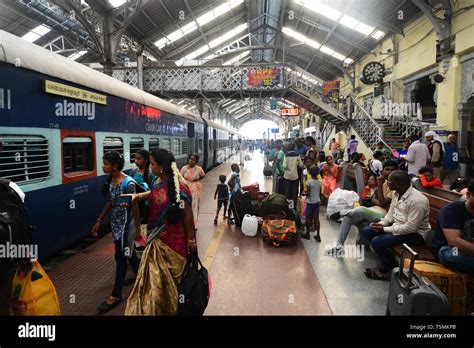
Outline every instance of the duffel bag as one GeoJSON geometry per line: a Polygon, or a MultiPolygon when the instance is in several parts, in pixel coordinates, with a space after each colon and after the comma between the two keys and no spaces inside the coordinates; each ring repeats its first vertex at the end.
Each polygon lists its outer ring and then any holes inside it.
{"type": "Polygon", "coordinates": [[[244,192],[249,192],[252,200],[257,199],[259,191],[259,183],[256,182],[251,185],[241,187],[244,192]]]}
{"type": "Polygon", "coordinates": [[[266,243],[271,244],[275,246],[286,245],[292,245],[296,244],[298,239],[298,235],[295,222],[290,220],[264,220],[261,230],[262,235],[263,239],[266,243]]]}
{"type": "Polygon", "coordinates": [[[263,200],[259,211],[257,216],[266,216],[283,212],[288,213],[289,209],[289,204],[285,195],[279,194],[272,194],[263,200]]]}

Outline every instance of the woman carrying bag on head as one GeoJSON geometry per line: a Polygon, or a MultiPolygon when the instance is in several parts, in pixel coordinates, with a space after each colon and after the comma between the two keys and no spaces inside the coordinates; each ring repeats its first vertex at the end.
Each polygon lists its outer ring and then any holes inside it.
{"type": "Polygon", "coordinates": [[[132,195],[132,205],[141,200],[147,199],[150,207],[148,229],[148,238],[147,245],[143,253],[136,281],[127,303],[125,315],[176,315],[178,310],[179,287],[185,270],[189,254],[197,252],[197,248],[193,216],[191,208],[191,194],[184,180],[180,177],[174,156],[166,150],[162,149],[153,150],[150,158],[152,172],[158,177],[151,191],[132,195]]]}

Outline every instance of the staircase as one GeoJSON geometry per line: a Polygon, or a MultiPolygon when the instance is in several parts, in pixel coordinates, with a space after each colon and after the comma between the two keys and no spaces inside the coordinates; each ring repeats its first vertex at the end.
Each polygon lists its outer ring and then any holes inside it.
{"type": "Polygon", "coordinates": [[[397,150],[403,148],[403,143],[406,138],[402,133],[396,126],[392,126],[389,120],[383,119],[374,119],[383,130],[382,140],[389,146],[389,148],[397,150]]]}

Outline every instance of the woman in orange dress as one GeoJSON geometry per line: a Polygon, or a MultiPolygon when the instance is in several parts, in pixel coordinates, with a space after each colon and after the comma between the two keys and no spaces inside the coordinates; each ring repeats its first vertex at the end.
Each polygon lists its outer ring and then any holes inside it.
{"type": "Polygon", "coordinates": [[[323,194],[327,199],[333,191],[337,188],[337,182],[339,178],[339,165],[334,164],[334,160],[332,156],[326,156],[326,163],[323,167],[323,194]]]}
{"type": "Polygon", "coordinates": [[[200,181],[205,175],[203,169],[197,164],[199,161],[199,156],[196,154],[190,154],[188,157],[188,164],[182,168],[180,172],[183,177],[186,181],[192,195],[192,208],[194,219],[194,223],[197,228],[200,201],[199,198],[202,191],[202,185],[200,181]]]}

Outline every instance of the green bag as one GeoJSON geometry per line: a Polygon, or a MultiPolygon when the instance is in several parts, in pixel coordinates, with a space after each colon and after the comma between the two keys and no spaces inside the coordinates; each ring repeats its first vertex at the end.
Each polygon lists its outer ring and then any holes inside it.
{"type": "Polygon", "coordinates": [[[270,195],[262,201],[260,208],[258,211],[258,216],[264,217],[282,212],[289,213],[290,211],[289,204],[285,195],[279,194],[270,195]]]}

